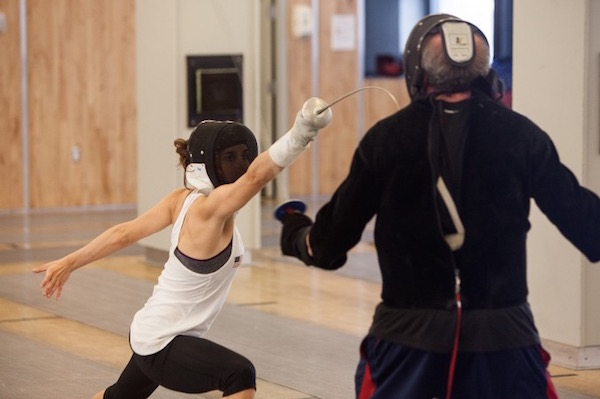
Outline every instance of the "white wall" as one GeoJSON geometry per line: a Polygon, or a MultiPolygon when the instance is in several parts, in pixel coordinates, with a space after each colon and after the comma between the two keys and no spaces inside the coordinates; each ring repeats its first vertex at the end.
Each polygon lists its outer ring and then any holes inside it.
{"type": "MultiPolygon", "coordinates": [[[[588,18],[587,26],[589,30],[587,56],[587,83],[588,91],[586,97],[586,121],[587,143],[584,155],[585,165],[585,184],[596,193],[600,194],[600,0],[590,0],[587,14],[588,18]]],[[[584,325],[583,333],[586,341],[600,343],[600,264],[591,265],[586,263],[583,276],[584,286],[584,294],[585,312],[587,321],[584,325]]]]}
{"type": "MultiPolygon", "coordinates": [[[[513,108],[533,120],[551,136],[558,149],[561,159],[574,173],[582,184],[600,192],[600,160],[598,140],[599,133],[598,112],[600,108],[598,76],[599,0],[520,0],[514,2],[513,78],[513,108]]],[[[556,343],[554,357],[560,357],[562,363],[577,367],[600,366],[600,265],[591,265],[547,220],[536,207],[532,206],[532,229],[529,236],[528,249],[530,298],[541,336],[552,343],[556,343]]]]}
{"type": "MultiPolygon", "coordinates": [[[[261,126],[261,114],[259,85],[261,57],[260,38],[260,0],[136,0],[137,42],[138,140],[138,213],[147,210],[169,192],[183,185],[182,169],[177,167],[178,160],[172,140],[179,137],[187,138],[191,131],[186,122],[187,105],[186,55],[243,54],[244,123],[257,134],[261,126]]],[[[238,224],[247,248],[258,248],[260,244],[260,210],[259,199],[255,198],[237,216],[238,224]]],[[[165,230],[140,242],[146,247],[161,250],[169,250],[169,231],[165,230]]]]}

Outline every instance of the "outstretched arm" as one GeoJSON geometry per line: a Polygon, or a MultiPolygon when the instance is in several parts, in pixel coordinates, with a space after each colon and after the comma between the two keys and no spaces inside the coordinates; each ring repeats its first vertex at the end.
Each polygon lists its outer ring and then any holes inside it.
{"type": "Polygon", "coordinates": [[[132,244],[143,238],[161,230],[171,224],[172,218],[172,212],[179,196],[183,190],[177,190],[164,198],[155,206],[135,219],[113,226],[102,233],[86,245],[62,258],[34,268],[33,272],[37,273],[46,272],[45,277],[40,285],[43,295],[50,298],[56,293],[56,300],[60,298],[64,285],[73,271],[90,263],[100,259],[132,244]]]}

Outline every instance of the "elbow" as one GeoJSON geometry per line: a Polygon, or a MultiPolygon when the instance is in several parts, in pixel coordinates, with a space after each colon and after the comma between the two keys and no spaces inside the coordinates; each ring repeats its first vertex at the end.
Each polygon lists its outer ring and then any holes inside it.
{"type": "Polygon", "coordinates": [[[252,184],[261,187],[263,187],[273,180],[283,169],[271,161],[269,156],[267,155],[269,162],[265,162],[264,159],[257,159],[251,164],[246,173],[247,177],[252,184]]]}
{"type": "Polygon", "coordinates": [[[117,246],[122,248],[131,245],[137,241],[131,232],[131,229],[128,228],[128,223],[122,223],[113,227],[113,233],[112,231],[113,241],[117,246]]]}
{"type": "Polygon", "coordinates": [[[263,170],[248,170],[246,173],[250,185],[261,188],[265,186],[275,177],[276,173],[269,173],[263,170]]]}
{"type": "Polygon", "coordinates": [[[313,265],[322,269],[327,270],[336,270],[342,267],[346,263],[347,259],[347,255],[341,255],[336,257],[318,256],[313,257],[313,265]]]}

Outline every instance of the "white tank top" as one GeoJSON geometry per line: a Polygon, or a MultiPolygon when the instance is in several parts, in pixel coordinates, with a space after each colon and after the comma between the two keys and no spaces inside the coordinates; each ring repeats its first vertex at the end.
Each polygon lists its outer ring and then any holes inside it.
{"type": "Polygon", "coordinates": [[[182,224],[189,207],[201,194],[195,191],[188,195],[172,229],[169,256],[151,296],[143,307],[134,316],[130,330],[130,343],[134,352],[140,355],[149,355],[160,351],[177,335],[202,337],[209,328],[222,308],[231,285],[237,267],[241,264],[244,248],[240,234],[235,226],[234,230],[231,254],[225,264],[213,273],[205,274],[197,273],[185,267],[173,253],[177,246],[182,224]]]}

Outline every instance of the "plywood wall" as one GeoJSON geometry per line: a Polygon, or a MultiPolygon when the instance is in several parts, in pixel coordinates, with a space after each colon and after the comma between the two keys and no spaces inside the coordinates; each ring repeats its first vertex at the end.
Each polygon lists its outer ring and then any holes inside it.
{"type": "MultiPolygon", "coordinates": [[[[366,79],[359,75],[359,44],[358,37],[354,36],[354,49],[339,49],[332,45],[332,19],[338,16],[352,16],[354,20],[353,32],[358,35],[359,16],[357,10],[357,0],[335,0],[319,2],[318,21],[313,22],[318,25],[318,51],[313,52],[311,37],[295,37],[292,33],[294,7],[299,4],[310,6],[313,2],[309,0],[290,0],[288,10],[288,23],[289,29],[287,41],[289,124],[293,123],[293,119],[305,100],[313,95],[317,95],[327,101],[332,102],[338,98],[360,87],[371,85],[380,86],[390,91],[396,98],[401,107],[406,105],[409,101],[404,82],[401,78],[366,79]],[[316,81],[316,89],[313,91],[313,77],[316,81]]],[[[347,174],[352,157],[359,140],[367,129],[378,120],[396,111],[393,100],[382,91],[376,90],[349,97],[334,106],[332,123],[322,131],[311,150],[290,167],[289,191],[292,196],[331,195],[347,174]]]]}
{"type": "Polygon", "coordinates": [[[31,208],[40,208],[135,203],[136,198],[136,133],[134,0],[108,1],[82,0],[27,0],[29,81],[30,183],[31,208]]]}
{"type": "Polygon", "coordinates": [[[364,99],[363,104],[364,126],[365,131],[379,120],[396,112],[400,108],[402,108],[409,104],[410,100],[404,78],[390,77],[373,77],[364,79],[364,86],[373,87],[377,87],[386,90],[394,99],[384,91],[379,89],[370,89],[363,92],[364,99]],[[398,104],[398,108],[395,104],[394,98],[398,104]]]}
{"type": "Polygon", "coordinates": [[[0,154],[0,210],[22,208],[23,196],[22,175],[23,171],[22,164],[21,88],[19,26],[19,0],[0,0],[0,11],[6,15],[7,29],[5,33],[0,33],[0,135],[2,143],[0,154]]]}
{"type": "MultiPolygon", "coordinates": [[[[313,95],[312,82],[312,45],[310,36],[295,37],[293,33],[293,11],[295,6],[311,6],[312,0],[288,0],[287,23],[288,28],[287,37],[287,49],[288,83],[288,126],[292,126],[297,113],[301,109],[304,102],[313,95]]],[[[290,184],[289,191],[291,195],[304,195],[312,193],[313,158],[315,155],[313,149],[310,149],[289,168],[289,180],[290,184]]]]}
{"type": "MultiPolygon", "coordinates": [[[[333,0],[319,3],[318,19],[313,22],[318,31],[317,51],[313,53],[312,36],[296,37],[292,34],[294,7],[300,5],[312,6],[311,0],[290,0],[288,4],[288,24],[290,28],[288,34],[288,99],[290,124],[305,100],[312,96],[317,95],[330,103],[345,93],[356,88],[357,74],[356,50],[336,51],[331,48],[331,19],[335,14],[352,15],[356,18],[356,0],[333,0]],[[316,89],[312,87],[314,78],[316,82],[316,89]],[[312,67],[315,62],[316,70],[312,67]]],[[[329,194],[341,182],[348,169],[352,154],[357,142],[356,126],[357,120],[357,98],[351,98],[334,107],[332,123],[320,135],[309,152],[301,157],[290,169],[290,195],[329,194]]]]}
{"type": "Polygon", "coordinates": [[[26,209],[23,196],[23,185],[28,183],[30,200],[29,207],[35,209],[124,204],[134,204],[136,200],[136,177],[135,25],[134,0],[109,1],[83,0],[30,0],[26,1],[27,44],[28,122],[22,121],[19,17],[19,0],[0,0],[0,8],[8,17],[8,31],[0,37],[0,125],[4,148],[0,155],[0,171],[2,175],[0,186],[0,210],[26,209]],[[22,157],[22,123],[28,123],[28,157],[22,157]],[[23,159],[28,160],[29,180],[23,181],[23,159]]]}
{"type": "MultiPolygon", "coordinates": [[[[358,40],[356,36],[358,31],[358,21],[356,0],[319,1],[321,8],[319,12],[319,96],[331,103],[337,98],[357,88],[359,83],[358,70],[358,40]],[[350,50],[338,50],[332,46],[332,19],[336,16],[344,17],[353,16],[354,48],[350,50]]],[[[330,194],[342,181],[348,172],[353,153],[358,141],[358,97],[352,96],[334,106],[333,111],[334,117],[329,127],[319,138],[318,162],[319,166],[319,193],[330,194]]]]}

